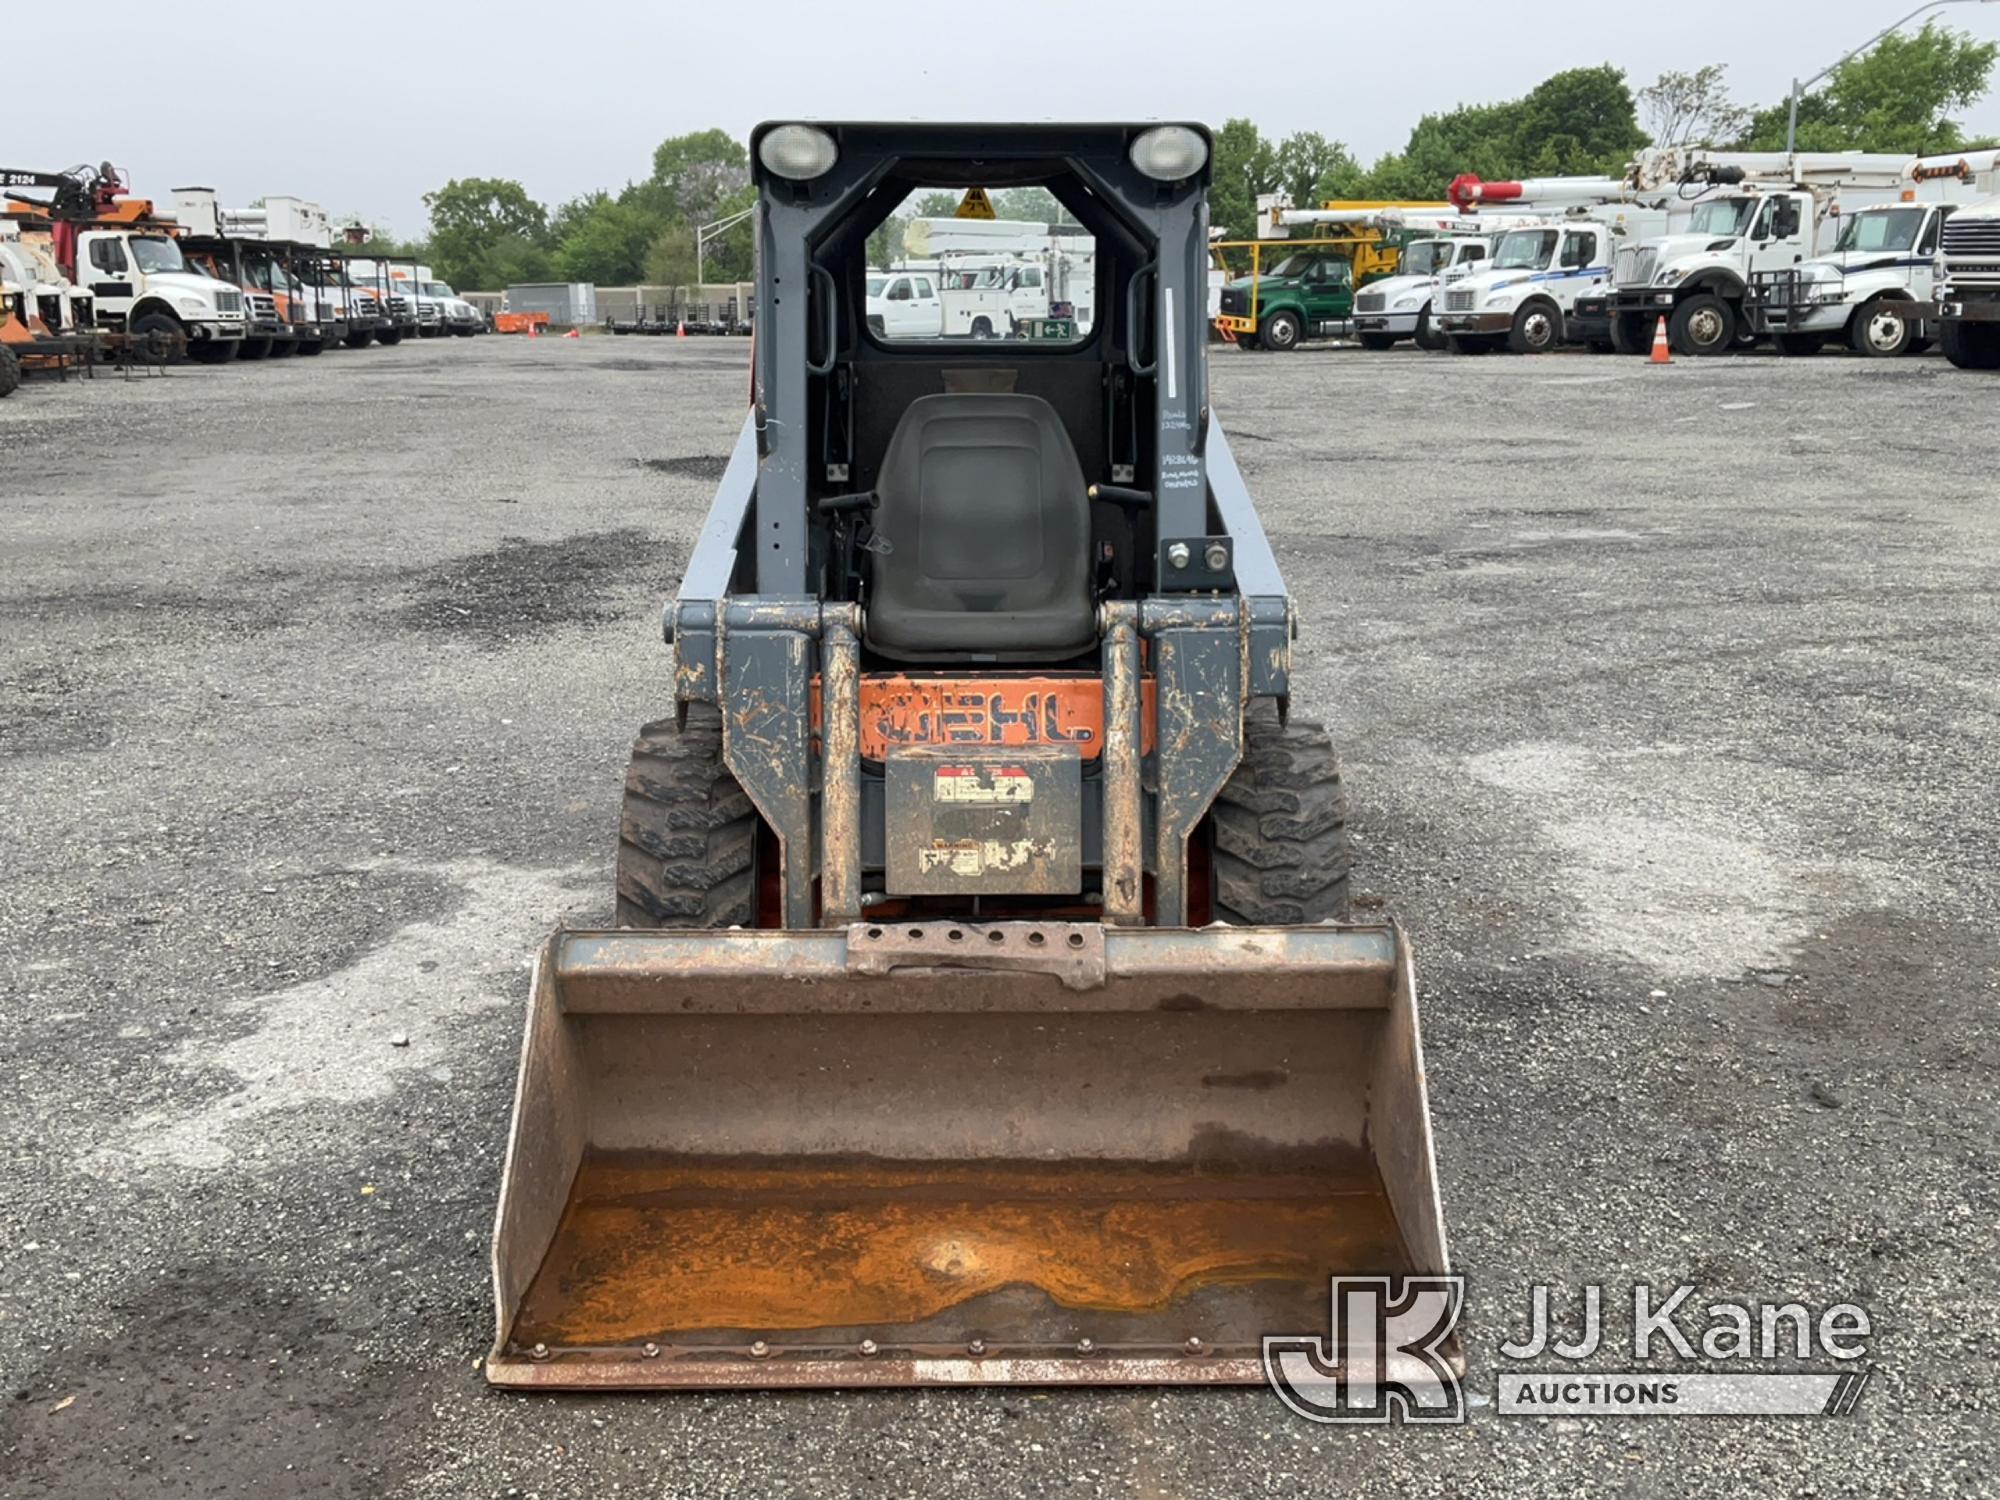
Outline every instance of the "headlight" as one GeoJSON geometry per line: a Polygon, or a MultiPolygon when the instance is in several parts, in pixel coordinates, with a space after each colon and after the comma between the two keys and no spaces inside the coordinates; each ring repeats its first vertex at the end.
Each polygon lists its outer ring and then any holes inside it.
{"type": "Polygon", "coordinates": [[[176,298],[177,303],[183,311],[199,313],[207,311],[209,307],[208,301],[198,296],[188,295],[183,295],[176,298]]]}
{"type": "Polygon", "coordinates": [[[1506,292],[1493,295],[1488,298],[1486,306],[1489,311],[1502,311],[1510,309],[1515,295],[1511,292],[1506,292]]]}
{"type": "Polygon", "coordinates": [[[1208,159],[1207,143],[1198,132],[1181,125],[1163,125],[1145,131],[1134,140],[1128,154],[1135,168],[1148,177],[1165,182],[1185,179],[1200,171],[1208,159]]]}
{"type": "Polygon", "coordinates": [[[1688,274],[1688,269],[1684,267],[1673,267],[1661,271],[1656,278],[1657,285],[1670,286],[1676,284],[1688,274]]]}
{"type": "Polygon", "coordinates": [[[1414,309],[1420,306],[1424,298],[1422,293],[1413,293],[1399,297],[1393,305],[1395,310],[1403,310],[1414,309]]]}
{"type": "Polygon", "coordinates": [[[837,159],[837,148],[830,134],[815,127],[798,124],[777,126],[763,136],[758,147],[759,160],[766,169],[775,175],[797,181],[809,180],[823,175],[833,167],[837,159]]]}

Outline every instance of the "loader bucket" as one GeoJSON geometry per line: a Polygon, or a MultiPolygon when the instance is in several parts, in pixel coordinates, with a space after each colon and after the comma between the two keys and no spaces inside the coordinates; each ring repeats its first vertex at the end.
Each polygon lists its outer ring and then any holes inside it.
{"type": "Polygon", "coordinates": [[[563,1388],[1258,1382],[1261,1337],[1326,1330],[1330,1276],[1446,1271],[1410,959],[1395,927],[1145,929],[1048,922],[853,925],[843,930],[559,933],[542,953],[533,988],[493,1250],[498,1334],[486,1370],[495,1384],[563,1388]]]}

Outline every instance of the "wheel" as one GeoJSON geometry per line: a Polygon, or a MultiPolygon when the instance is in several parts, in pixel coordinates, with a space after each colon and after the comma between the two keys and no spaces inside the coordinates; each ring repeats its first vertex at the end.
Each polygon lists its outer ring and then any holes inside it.
{"type": "Polygon", "coordinates": [[[18,358],[13,349],[0,343],[0,399],[10,395],[18,388],[21,382],[21,371],[18,358]]]}
{"type": "Polygon", "coordinates": [[[249,360],[265,359],[271,352],[272,341],[265,337],[248,337],[241,341],[238,358],[249,360]]]}
{"type": "Polygon", "coordinates": [[[1299,345],[1303,326],[1296,314],[1284,309],[1266,316],[1258,330],[1258,335],[1263,347],[1278,352],[1290,352],[1299,345]]]}
{"type": "Polygon", "coordinates": [[[344,344],[351,349],[358,349],[365,348],[374,342],[377,333],[372,329],[350,331],[345,337],[344,344]]]}
{"type": "Polygon", "coordinates": [[[993,337],[993,326],[989,319],[983,316],[975,319],[971,326],[971,336],[977,339],[987,339],[993,337]]]}
{"type": "Polygon", "coordinates": [[[295,347],[295,352],[302,357],[310,357],[319,355],[327,346],[327,341],[322,339],[316,340],[300,340],[295,347]]]}
{"type": "Polygon", "coordinates": [[[1379,352],[1391,349],[1397,341],[1394,336],[1386,333],[1364,333],[1359,336],[1359,342],[1364,349],[1379,352]]]}
{"type": "Polygon", "coordinates": [[[1847,333],[1848,344],[1856,354],[1873,358],[1896,357],[1908,352],[1913,336],[1913,325],[1897,315],[1887,298],[1877,297],[1863,304],[1851,318],[1847,333]]]}
{"type": "Polygon", "coordinates": [[[1447,349],[1454,355],[1484,355],[1491,351],[1492,345],[1487,336],[1468,334],[1446,334],[1444,338],[1447,349]]]}
{"type": "Polygon", "coordinates": [[[1419,316],[1414,338],[1417,347],[1429,352],[1438,352],[1444,348],[1444,339],[1441,333],[1436,330],[1432,322],[1430,306],[1426,305],[1419,316]]]}
{"type": "Polygon", "coordinates": [[[477,330],[469,327],[459,327],[452,330],[453,336],[465,338],[471,338],[477,330]]]}
{"type": "Polygon", "coordinates": [[[145,342],[149,356],[158,358],[165,362],[173,362],[185,356],[185,335],[181,324],[172,315],[162,312],[149,312],[130,322],[128,332],[134,339],[145,342]]]}
{"type": "Polygon", "coordinates": [[[633,749],[626,780],[617,857],[617,922],[633,927],[719,928],[756,925],[758,902],[756,857],[759,823],[753,804],[723,762],[721,716],[712,705],[692,704],[683,730],[670,718],[643,725],[633,749]]]}
{"type": "Polygon", "coordinates": [[[1943,323],[1940,342],[1947,358],[1956,368],[1983,371],[2000,370],[2000,324],[1954,322],[1943,323]]]}
{"type": "Polygon", "coordinates": [[[1615,352],[1626,355],[1643,355],[1650,352],[1657,320],[1643,313],[1613,314],[1611,330],[1611,341],[1615,352]]]}
{"type": "Polygon", "coordinates": [[[1780,356],[1793,357],[1804,357],[1818,354],[1824,349],[1826,342],[1825,335],[1815,334],[1781,333],[1772,335],[1774,347],[1780,356]]]}
{"type": "Polygon", "coordinates": [[[1347,810],[1339,762],[1324,728],[1298,719],[1281,725],[1273,705],[1263,702],[1246,714],[1243,757],[1219,794],[1208,819],[1212,835],[1216,918],[1237,925],[1307,925],[1345,920],[1349,913],[1350,853],[1347,838],[1347,810]]]}
{"type": "Polygon", "coordinates": [[[1236,342],[1240,348],[1260,353],[1265,347],[1259,336],[1254,331],[1237,334],[1236,342]]]}
{"type": "Polygon", "coordinates": [[[270,344],[269,357],[274,359],[285,358],[289,357],[296,352],[298,340],[292,338],[274,338],[270,344]]]}
{"type": "Polygon", "coordinates": [[[393,346],[399,344],[403,339],[405,331],[397,326],[384,330],[378,330],[375,335],[377,342],[385,346],[393,346]]]}
{"type": "Polygon", "coordinates": [[[217,365],[232,361],[238,356],[241,341],[233,340],[207,339],[189,346],[189,355],[195,361],[206,364],[217,365]]]}
{"type": "Polygon", "coordinates": [[[1514,354],[1538,354],[1547,352],[1562,342],[1563,322],[1560,310],[1552,303],[1542,300],[1531,300],[1517,311],[1507,338],[1507,346],[1514,354]]]}
{"type": "Polygon", "coordinates": [[[1669,337],[1674,352],[1690,356],[1708,356],[1723,353],[1731,347],[1736,335],[1736,316],[1730,305],[1717,294],[1703,292],[1686,298],[1676,306],[1669,320],[1669,337]]]}

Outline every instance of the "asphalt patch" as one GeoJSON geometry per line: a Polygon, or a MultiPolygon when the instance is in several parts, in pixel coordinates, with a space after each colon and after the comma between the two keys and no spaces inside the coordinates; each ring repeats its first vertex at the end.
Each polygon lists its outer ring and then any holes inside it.
{"type": "Polygon", "coordinates": [[[605,623],[621,614],[606,598],[656,563],[658,548],[653,539],[637,529],[625,528],[544,541],[508,537],[496,548],[418,570],[408,576],[417,597],[398,613],[401,624],[421,631],[467,639],[495,649],[565,627],[605,623]]]}
{"type": "Polygon", "coordinates": [[[680,457],[634,459],[635,465],[651,471],[700,480],[715,481],[721,478],[728,465],[728,455],[693,455],[680,457]]]}

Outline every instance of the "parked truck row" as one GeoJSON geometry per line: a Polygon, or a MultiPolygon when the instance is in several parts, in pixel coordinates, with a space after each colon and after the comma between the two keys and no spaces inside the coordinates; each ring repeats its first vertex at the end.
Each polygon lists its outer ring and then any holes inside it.
{"type": "Polygon", "coordinates": [[[108,164],[50,173],[10,169],[0,175],[0,395],[13,390],[23,369],[88,362],[104,355],[217,363],[396,343],[408,335],[476,334],[486,327],[483,317],[417,263],[351,257],[335,249],[328,215],[317,205],[292,197],[272,197],[249,209],[226,209],[210,187],[177,188],[171,214],[132,194],[122,174],[108,164]]]}
{"type": "MultiPolygon", "coordinates": [[[[2000,152],[1925,158],[1856,153],[1798,155],[1651,150],[1615,178],[1570,177],[1495,183],[1461,175],[1449,192],[1455,221],[1405,214],[1398,272],[1361,289],[1334,264],[1338,257],[1301,243],[1264,274],[1237,279],[1224,289],[1218,328],[1249,348],[1288,349],[1315,331],[1354,337],[1368,349],[1384,349],[1403,339],[1459,353],[1539,353],[1570,342],[1604,352],[1645,353],[1663,321],[1675,353],[1710,356],[1769,342],[1780,354],[1803,357],[1837,344],[1869,358],[1918,353],[1940,342],[1954,365],[2000,369],[2000,152]]],[[[1259,231],[1279,239],[1301,224],[1324,225],[1330,215],[1272,204],[1259,231]]]]}

